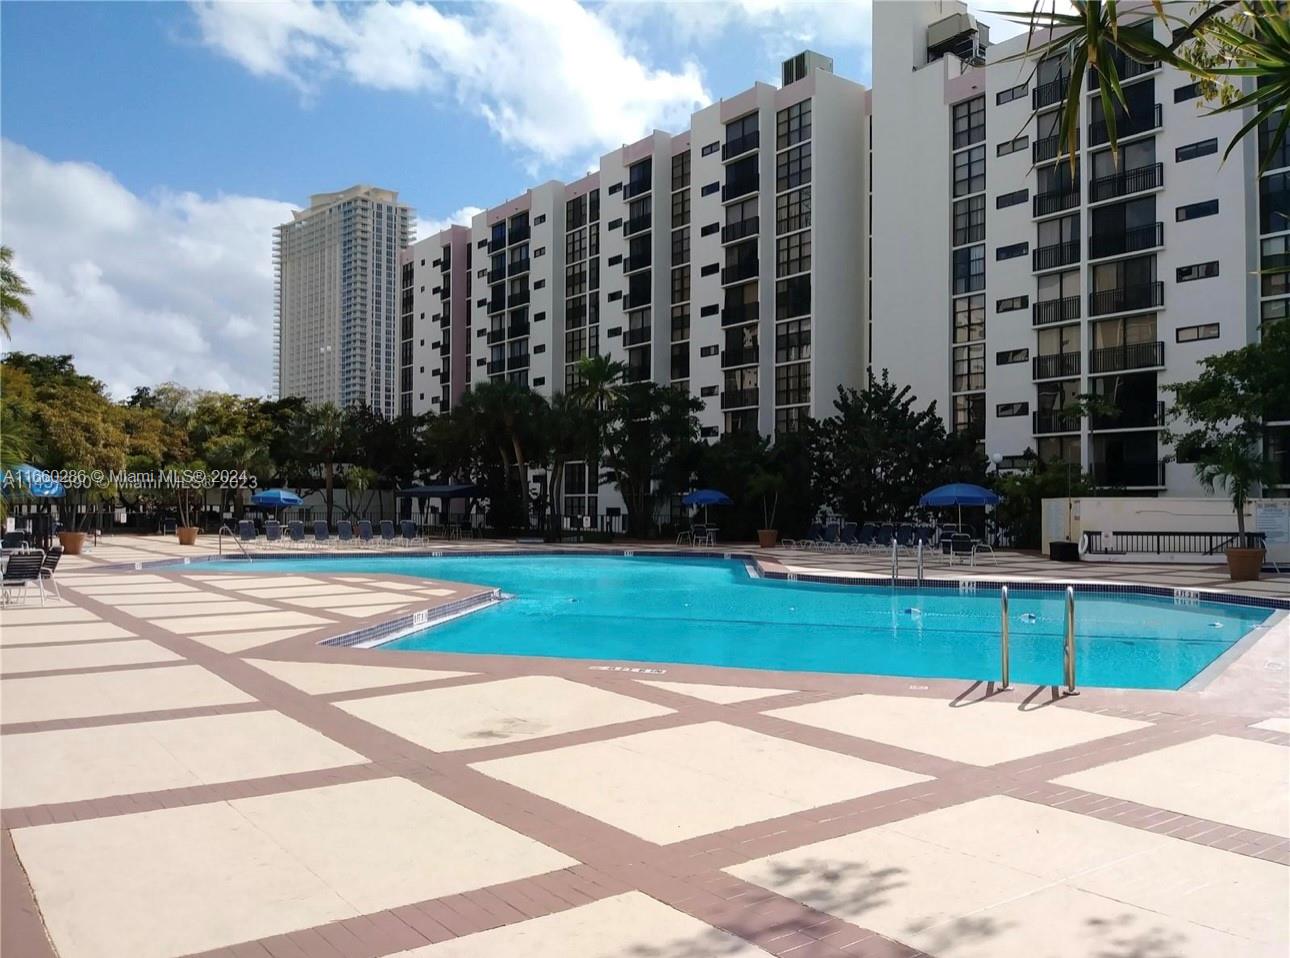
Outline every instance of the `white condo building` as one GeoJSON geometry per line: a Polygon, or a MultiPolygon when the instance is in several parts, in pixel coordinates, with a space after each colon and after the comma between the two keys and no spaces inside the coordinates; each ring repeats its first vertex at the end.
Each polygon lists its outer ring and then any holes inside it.
{"type": "Polygon", "coordinates": [[[276,228],[274,246],[275,288],[275,392],[279,397],[298,396],[315,403],[328,402],[342,406],[363,402],[387,416],[396,414],[398,398],[398,255],[410,239],[412,209],[398,203],[397,192],[359,185],[340,192],[312,195],[307,210],[294,212],[292,221],[276,228]]]}
{"type": "MultiPolygon", "coordinates": [[[[1245,120],[1237,114],[1208,116],[1190,76],[1157,63],[1118,62],[1128,109],[1117,108],[1118,157],[1111,152],[1100,100],[1089,90],[1082,106],[1076,162],[1059,152],[1056,120],[1070,74],[1061,57],[1038,63],[1009,59],[1025,49],[1025,35],[994,45],[960,2],[878,2],[874,4],[873,129],[873,364],[937,405],[948,422],[981,438],[987,452],[1013,462],[1027,451],[1081,465],[1104,485],[1151,493],[1198,494],[1192,465],[1175,461],[1161,436],[1169,400],[1165,385],[1194,378],[1202,358],[1256,341],[1261,323],[1287,315],[1286,276],[1259,277],[1260,266],[1286,262],[1290,199],[1286,150],[1263,178],[1257,174],[1262,140],[1247,136],[1224,163],[1221,154],[1245,120]]],[[[1170,39],[1148,4],[1137,21],[1121,7],[1121,21],[1170,39]]],[[[1284,449],[1290,425],[1273,429],[1273,442],[1284,449]]]]}

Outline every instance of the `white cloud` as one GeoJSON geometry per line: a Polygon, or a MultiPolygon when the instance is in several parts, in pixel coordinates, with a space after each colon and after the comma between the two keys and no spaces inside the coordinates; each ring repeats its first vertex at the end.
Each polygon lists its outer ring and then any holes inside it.
{"type": "Polygon", "coordinates": [[[220,195],[209,199],[190,192],[159,191],[147,197],[135,195],[105,171],[89,163],[55,162],[6,139],[1,145],[4,174],[0,202],[6,244],[15,250],[15,266],[32,289],[30,321],[19,318],[12,322],[13,339],[5,348],[47,354],[73,354],[78,369],[105,381],[117,396],[126,396],[134,387],[173,380],[195,387],[265,395],[272,389],[272,227],[290,219],[291,205],[254,197],[220,195]]]}
{"type": "Polygon", "coordinates": [[[464,206],[445,218],[439,219],[431,219],[417,218],[415,235],[417,240],[425,239],[453,225],[459,225],[470,226],[474,216],[484,210],[480,207],[476,206],[464,206]]]}
{"type": "Polygon", "coordinates": [[[711,101],[698,66],[689,61],[676,70],[653,68],[628,51],[625,41],[602,14],[570,0],[485,3],[451,14],[431,5],[376,3],[342,7],[304,3],[239,3],[203,1],[194,5],[203,41],[256,74],[283,78],[310,94],[335,75],[377,90],[418,91],[454,99],[483,118],[503,142],[547,164],[564,161],[633,141],[655,127],[676,130],[686,127],[691,112],[711,101]]]}

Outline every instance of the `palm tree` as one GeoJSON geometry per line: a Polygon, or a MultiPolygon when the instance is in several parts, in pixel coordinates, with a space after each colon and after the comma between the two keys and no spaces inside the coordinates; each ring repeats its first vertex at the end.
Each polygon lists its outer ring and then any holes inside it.
{"type": "Polygon", "coordinates": [[[32,292],[11,264],[13,252],[9,246],[0,246],[0,331],[6,339],[11,338],[11,316],[15,315],[30,318],[30,310],[23,297],[31,296],[32,292]]]}
{"type": "Polygon", "coordinates": [[[310,453],[313,460],[322,465],[327,522],[331,524],[333,517],[335,469],[346,433],[344,412],[331,403],[323,403],[305,408],[301,420],[304,434],[303,438],[305,447],[310,453]]]}

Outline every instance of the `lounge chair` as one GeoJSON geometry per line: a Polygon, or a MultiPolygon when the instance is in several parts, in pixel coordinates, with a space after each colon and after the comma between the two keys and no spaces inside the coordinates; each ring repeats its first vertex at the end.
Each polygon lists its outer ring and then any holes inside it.
{"type": "Polygon", "coordinates": [[[408,545],[415,545],[420,541],[417,531],[416,524],[411,520],[400,520],[400,528],[403,544],[408,545]]]}
{"type": "Polygon", "coordinates": [[[352,524],[349,520],[340,520],[337,526],[337,535],[339,542],[343,545],[351,544],[354,540],[352,524]]]}
{"type": "Polygon", "coordinates": [[[969,564],[974,564],[975,549],[972,539],[968,534],[955,532],[951,534],[948,539],[943,540],[943,550],[948,557],[951,565],[957,562],[963,562],[969,564]]]}
{"type": "Polygon", "coordinates": [[[810,548],[812,543],[822,538],[823,532],[823,528],[821,524],[817,523],[812,523],[805,536],[801,538],[791,538],[781,540],[781,545],[787,548],[800,549],[805,549],[810,548]]]}
{"type": "Polygon", "coordinates": [[[374,544],[374,540],[372,524],[370,520],[359,520],[357,532],[360,545],[368,548],[374,544]]]}
{"type": "Polygon", "coordinates": [[[61,602],[61,591],[54,574],[64,551],[61,546],[54,546],[45,555],[40,572],[43,582],[49,583],[52,587],[56,598],[61,602]]]}
{"type": "Polygon", "coordinates": [[[3,536],[0,540],[0,547],[7,551],[12,550],[22,550],[30,548],[30,540],[26,533],[19,531],[13,531],[2,534],[3,536]]]}
{"type": "Polygon", "coordinates": [[[283,530],[281,524],[275,520],[267,520],[265,523],[265,540],[266,544],[274,544],[281,543],[283,530]]]}
{"type": "Polygon", "coordinates": [[[257,538],[257,533],[254,522],[248,519],[243,519],[238,521],[238,538],[241,543],[254,543],[257,538]]]}
{"type": "Polygon", "coordinates": [[[875,549],[885,551],[890,549],[893,540],[896,536],[896,532],[894,526],[890,523],[883,523],[878,527],[875,537],[875,549]]]}
{"type": "Polygon", "coordinates": [[[831,522],[825,527],[823,535],[819,541],[814,547],[822,551],[827,551],[833,549],[838,542],[840,533],[840,525],[835,522],[831,522]]]}
{"type": "Polygon", "coordinates": [[[875,549],[877,528],[873,522],[864,522],[860,527],[857,537],[856,547],[856,551],[867,551],[875,549]]]}
{"type": "Polygon", "coordinates": [[[34,585],[39,592],[41,605],[45,605],[44,577],[42,573],[45,557],[43,550],[30,550],[11,554],[3,574],[1,591],[5,602],[9,601],[15,589],[20,589],[25,597],[27,588],[34,585]]]}
{"type": "Polygon", "coordinates": [[[304,525],[303,521],[298,520],[288,521],[287,532],[291,545],[301,547],[306,545],[307,541],[305,537],[304,525]]]}
{"type": "Polygon", "coordinates": [[[320,547],[328,546],[330,542],[330,530],[328,524],[325,520],[315,520],[313,524],[313,545],[320,547]]]}
{"type": "Polygon", "coordinates": [[[900,550],[912,552],[916,550],[916,543],[915,530],[913,525],[908,523],[901,523],[896,530],[896,535],[897,545],[900,550]]]}
{"type": "Polygon", "coordinates": [[[380,520],[380,525],[381,543],[388,545],[396,544],[397,538],[392,520],[380,520]]]}
{"type": "Polygon", "coordinates": [[[858,526],[856,522],[848,522],[842,528],[838,542],[835,547],[838,551],[858,551],[859,546],[859,542],[857,534],[858,526]]]}

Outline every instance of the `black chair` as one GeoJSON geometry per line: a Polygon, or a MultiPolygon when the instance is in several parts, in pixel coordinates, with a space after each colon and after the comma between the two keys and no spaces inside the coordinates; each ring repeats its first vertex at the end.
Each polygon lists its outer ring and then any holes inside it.
{"type": "Polygon", "coordinates": [[[62,546],[55,546],[46,553],[41,568],[41,577],[44,582],[48,582],[52,587],[56,598],[61,602],[61,591],[54,575],[55,571],[64,552],[62,546]]]}
{"type": "Polygon", "coordinates": [[[19,531],[5,532],[0,539],[0,548],[7,550],[18,550],[30,548],[30,539],[26,533],[19,531]]]}
{"type": "Polygon", "coordinates": [[[16,552],[11,555],[4,570],[0,590],[5,602],[9,601],[13,589],[22,589],[24,596],[28,587],[35,585],[39,592],[41,605],[45,605],[45,597],[43,567],[47,555],[41,550],[31,550],[24,552],[16,552]]]}

